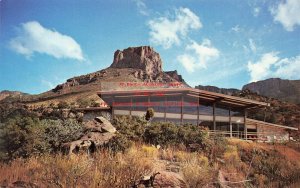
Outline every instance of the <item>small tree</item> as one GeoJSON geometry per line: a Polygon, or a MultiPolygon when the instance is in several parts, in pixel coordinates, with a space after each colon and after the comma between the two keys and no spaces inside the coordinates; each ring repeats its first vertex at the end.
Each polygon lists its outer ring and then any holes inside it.
{"type": "Polygon", "coordinates": [[[145,118],[147,121],[151,121],[154,116],[154,109],[152,108],[148,108],[146,113],[145,118]]]}

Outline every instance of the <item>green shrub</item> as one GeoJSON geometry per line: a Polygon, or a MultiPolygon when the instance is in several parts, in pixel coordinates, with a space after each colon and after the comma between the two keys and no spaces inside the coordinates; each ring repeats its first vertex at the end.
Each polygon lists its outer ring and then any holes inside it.
{"type": "Polygon", "coordinates": [[[9,160],[18,157],[27,157],[31,155],[39,154],[45,152],[49,147],[48,143],[46,142],[45,127],[42,126],[39,119],[28,117],[23,118],[17,118],[8,120],[1,128],[1,133],[2,147],[5,151],[6,155],[4,159],[9,160]]]}
{"type": "Polygon", "coordinates": [[[140,117],[121,116],[117,116],[114,120],[113,118],[113,124],[116,128],[120,134],[122,134],[132,141],[136,141],[140,142],[143,141],[143,137],[146,125],[147,125],[147,121],[140,117]]]}
{"type": "Polygon", "coordinates": [[[33,155],[37,155],[50,152],[57,151],[60,147],[62,143],[68,142],[77,139],[81,135],[82,131],[82,126],[77,121],[73,120],[40,120],[37,118],[25,117],[21,118],[17,117],[9,120],[5,123],[1,124],[0,131],[0,146],[2,153],[0,156],[2,156],[1,160],[10,160],[19,157],[28,157],[33,155]]]}
{"type": "Polygon", "coordinates": [[[78,139],[82,136],[83,132],[83,129],[82,124],[77,121],[73,119],[61,120],[50,120],[46,119],[41,121],[41,123],[43,126],[45,130],[45,136],[46,136],[45,140],[49,145],[50,143],[50,148],[49,148],[51,152],[59,150],[62,144],[68,142],[73,141],[78,139]]]}
{"type": "Polygon", "coordinates": [[[133,142],[128,139],[125,135],[118,133],[117,135],[110,140],[108,140],[110,141],[103,146],[106,148],[107,148],[114,153],[121,152],[125,152],[126,150],[127,149],[131,147],[133,143],[133,142]]]}

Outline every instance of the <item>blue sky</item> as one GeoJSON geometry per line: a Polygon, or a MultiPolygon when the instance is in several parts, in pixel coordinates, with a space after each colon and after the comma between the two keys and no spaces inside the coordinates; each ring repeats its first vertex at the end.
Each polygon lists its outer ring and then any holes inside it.
{"type": "Polygon", "coordinates": [[[279,77],[285,79],[300,79],[300,0],[181,0],[150,0],[114,0],[110,1],[98,0],[80,0],[76,1],[66,0],[0,0],[0,90],[18,90],[34,94],[46,91],[63,82],[68,78],[96,71],[107,67],[112,63],[114,51],[132,46],[151,45],[161,55],[164,70],[177,70],[190,85],[194,86],[199,84],[223,87],[241,88],[246,83],[273,77],[279,77]]]}

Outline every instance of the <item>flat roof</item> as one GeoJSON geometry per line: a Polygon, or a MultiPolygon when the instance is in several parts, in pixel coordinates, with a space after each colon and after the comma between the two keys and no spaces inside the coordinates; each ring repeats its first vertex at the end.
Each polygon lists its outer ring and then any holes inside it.
{"type": "Polygon", "coordinates": [[[213,102],[217,102],[218,104],[230,106],[232,107],[243,108],[263,107],[270,106],[269,103],[261,102],[253,100],[222,94],[198,89],[190,88],[160,88],[158,89],[152,89],[130,90],[123,90],[101,91],[97,92],[100,98],[107,96],[122,97],[136,97],[159,96],[168,96],[183,95],[183,94],[189,97],[200,98],[198,99],[202,100],[213,103],[213,102]]]}

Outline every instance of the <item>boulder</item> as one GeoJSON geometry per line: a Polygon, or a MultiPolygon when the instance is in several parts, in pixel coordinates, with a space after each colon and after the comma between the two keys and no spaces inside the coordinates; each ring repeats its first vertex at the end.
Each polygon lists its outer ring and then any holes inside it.
{"type": "Polygon", "coordinates": [[[84,125],[84,135],[78,140],[63,144],[63,150],[70,154],[78,152],[82,150],[86,150],[93,151],[98,147],[103,145],[109,141],[109,140],[115,136],[116,130],[110,122],[103,117],[101,116],[89,121],[87,121],[84,125]]]}
{"type": "Polygon", "coordinates": [[[153,185],[155,186],[153,187],[164,187],[181,188],[186,188],[188,187],[185,181],[184,180],[178,173],[170,172],[163,171],[155,177],[153,185]]]}
{"type": "Polygon", "coordinates": [[[114,133],[116,132],[116,128],[113,126],[112,125],[108,120],[101,116],[100,117],[96,117],[95,120],[99,122],[100,124],[101,122],[102,127],[101,125],[102,130],[103,130],[110,133],[114,133]]]}

